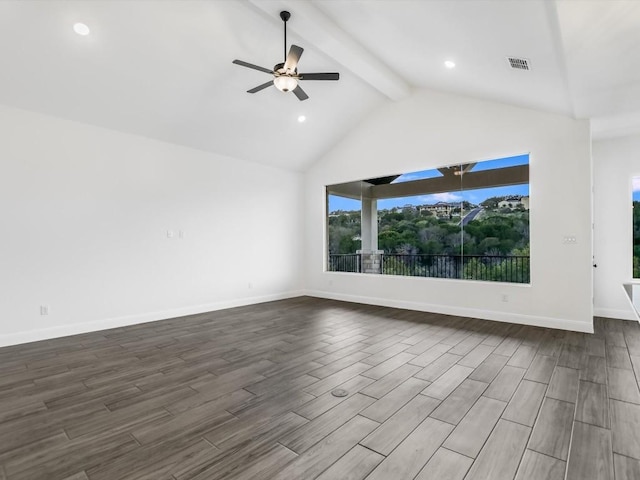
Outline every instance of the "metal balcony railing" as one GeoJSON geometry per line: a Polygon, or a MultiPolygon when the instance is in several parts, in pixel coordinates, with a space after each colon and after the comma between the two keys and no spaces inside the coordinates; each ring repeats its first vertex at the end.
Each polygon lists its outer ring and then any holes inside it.
{"type": "MultiPolygon", "coordinates": [[[[530,283],[530,256],[502,255],[468,255],[392,254],[383,253],[381,257],[381,274],[408,276],[461,279],[518,283],[530,283]]],[[[353,254],[330,254],[328,261],[328,271],[347,272],[362,272],[362,261],[361,254],[353,254]]]]}

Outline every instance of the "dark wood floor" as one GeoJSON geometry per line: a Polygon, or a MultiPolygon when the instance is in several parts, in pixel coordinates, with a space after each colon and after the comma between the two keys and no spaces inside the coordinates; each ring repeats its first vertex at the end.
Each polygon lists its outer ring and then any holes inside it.
{"type": "Polygon", "coordinates": [[[0,349],[0,479],[93,480],[313,479],[562,480],[640,480],[640,327],[636,322],[596,319],[594,335],[583,334],[308,298],[301,298],[0,349]],[[329,393],[337,387],[350,393],[341,399],[329,393]]]}

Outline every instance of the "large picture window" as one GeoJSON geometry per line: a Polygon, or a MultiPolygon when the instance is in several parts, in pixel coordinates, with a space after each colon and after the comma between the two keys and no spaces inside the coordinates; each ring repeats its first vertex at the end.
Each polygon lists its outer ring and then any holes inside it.
{"type": "Polygon", "coordinates": [[[632,194],[633,216],[632,214],[633,230],[633,265],[632,270],[634,279],[640,278],[640,177],[634,177],[632,180],[633,189],[632,194]]]}
{"type": "Polygon", "coordinates": [[[530,283],[529,212],[529,155],[443,167],[435,169],[327,186],[327,221],[328,271],[333,271],[523,283],[530,283]]]}

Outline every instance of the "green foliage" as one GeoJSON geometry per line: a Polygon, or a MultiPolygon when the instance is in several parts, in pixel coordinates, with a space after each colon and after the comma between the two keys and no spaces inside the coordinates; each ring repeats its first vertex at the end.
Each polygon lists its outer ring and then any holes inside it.
{"type": "Polygon", "coordinates": [[[349,212],[337,212],[329,217],[328,226],[328,248],[330,254],[344,254],[355,253],[361,246],[360,234],[361,228],[361,216],[359,211],[351,211],[349,212]]]}
{"type": "Polygon", "coordinates": [[[503,200],[504,200],[505,196],[499,196],[495,197],[492,197],[488,198],[479,204],[484,208],[489,210],[498,208],[498,203],[503,200]]]}
{"type": "MultiPolygon", "coordinates": [[[[481,259],[488,256],[529,256],[529,212],[521,208],[513,209],[497,209],[497,204],[504,197],[493,197],[482,203],[496,208],[486,208],[463,228],[460,224],[461,217],[445,219],[407,208],[400,211],[380,211],[378,221],[378,248],[384,251],[383,273],[397,275],[442,276],[443,270],[449,278],[455,276],[469,279],[524,282],[529,282],[529,263],[525,259],[515,268],[511,259],[481,259]],[[434,257],[406,258],[390,255],[443,255],[437,258],[438,265],[434,264],[434,257]],[[464,266],[455,257],[465,255],[464,266]]],[[[360,247],[361,222],[360,211],[333,213],[329,219],[329,254],[354,254],[360,247]]],[[[634,262],[634,275],[640,276],[640,208],[637,208],[638,218],[634,217],[634,251],[636,255],[634,262]]],[[[470,205],[464,207],[466,212],[471,210],[470,205]]]]}

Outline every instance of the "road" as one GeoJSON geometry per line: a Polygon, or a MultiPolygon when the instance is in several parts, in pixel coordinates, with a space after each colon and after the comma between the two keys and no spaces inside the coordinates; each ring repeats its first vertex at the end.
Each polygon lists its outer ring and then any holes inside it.
{"type": "Polygon", "coordinates": [[[460,223],[463,227],[467,225],[470,221],[474,220],[476,217],[483,209],[482,207],[477,207],[472,210],[462,219],[460,223]]]}

